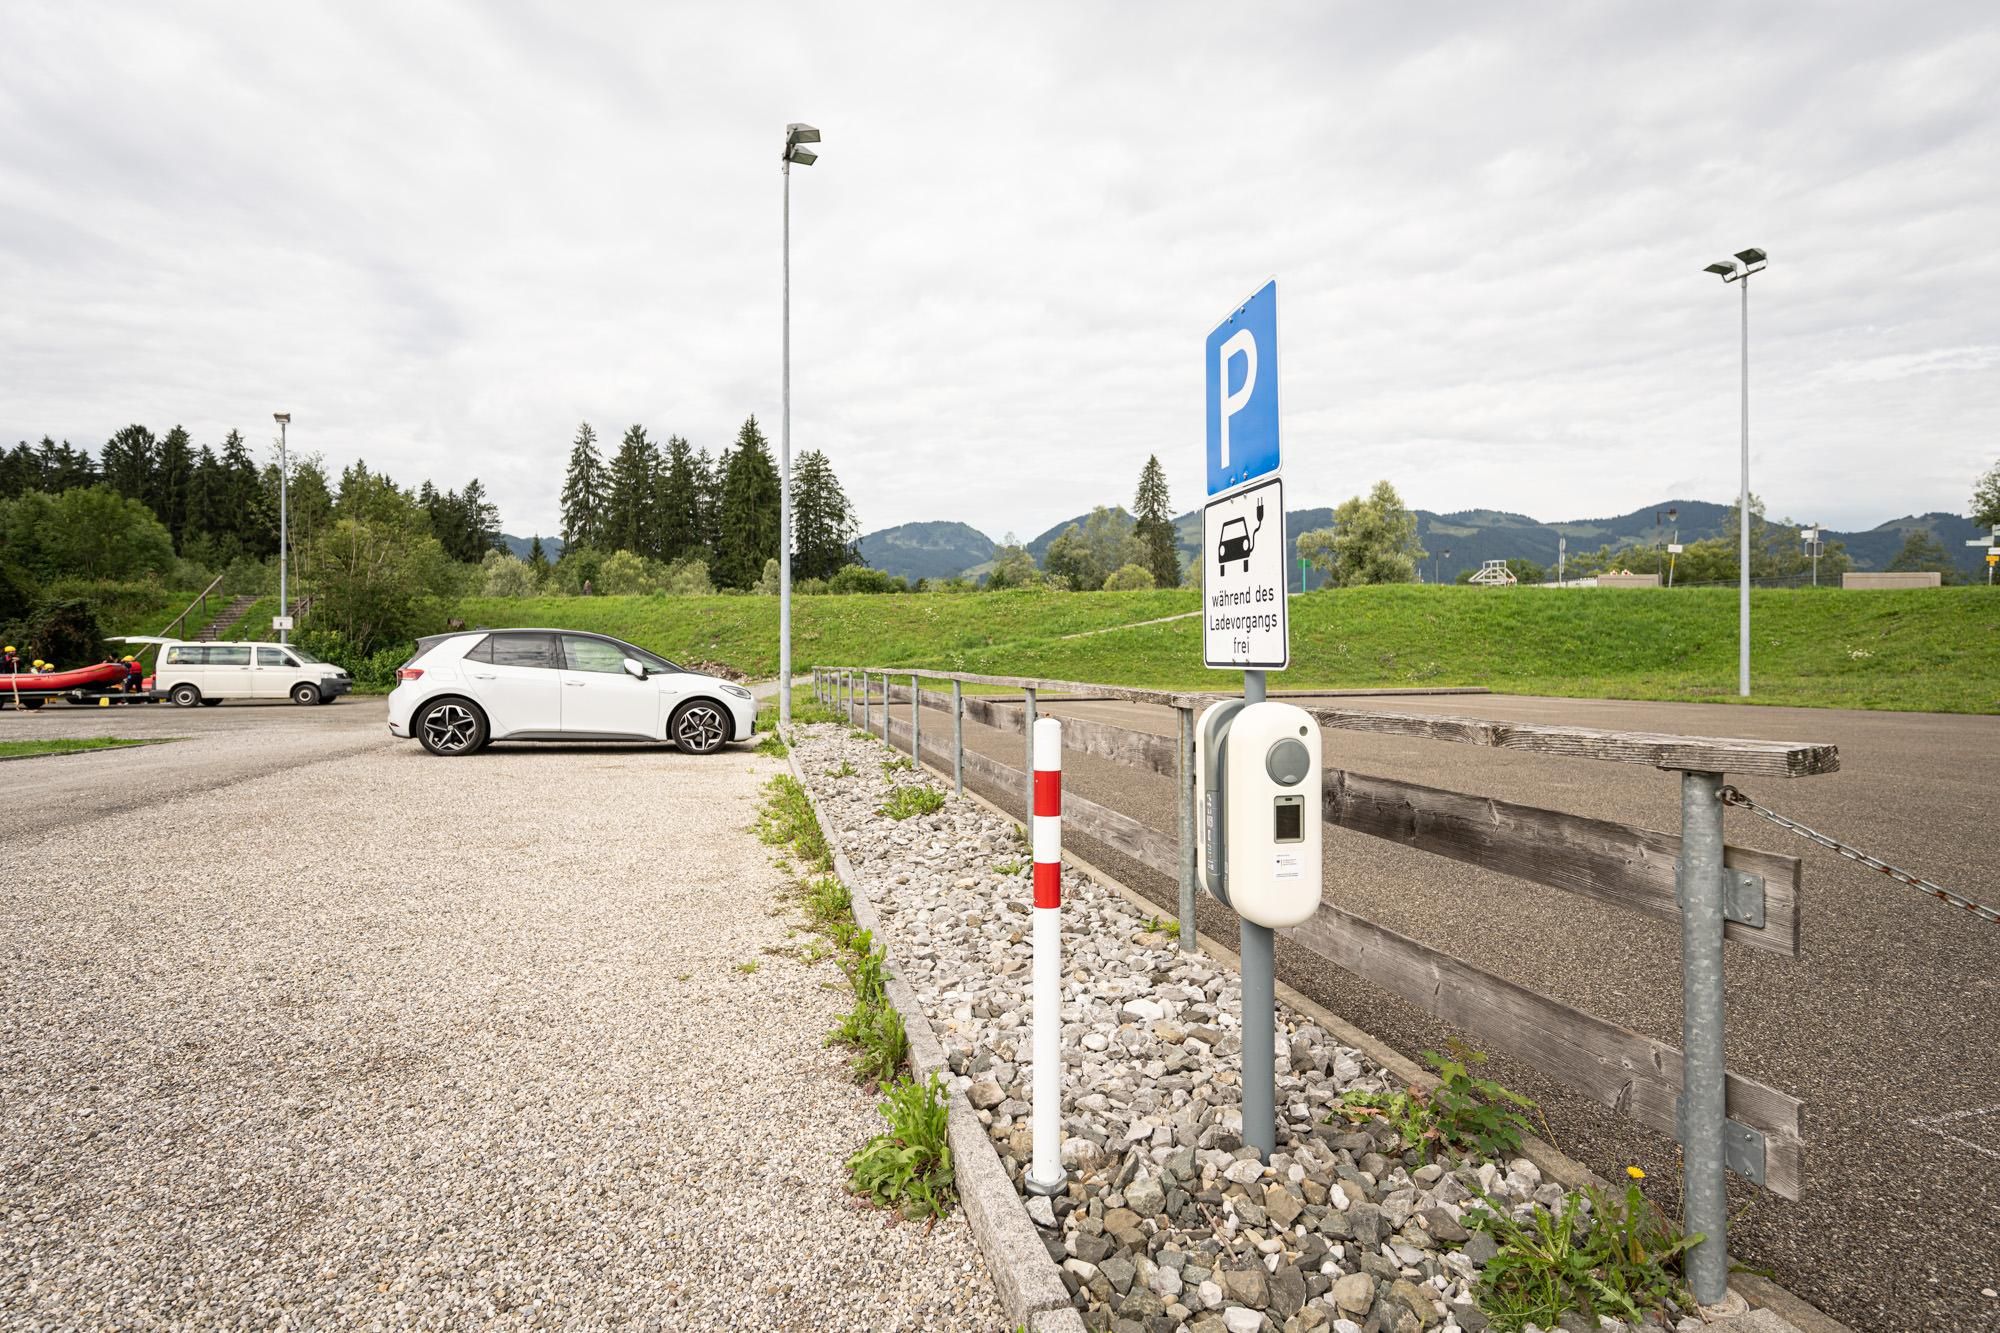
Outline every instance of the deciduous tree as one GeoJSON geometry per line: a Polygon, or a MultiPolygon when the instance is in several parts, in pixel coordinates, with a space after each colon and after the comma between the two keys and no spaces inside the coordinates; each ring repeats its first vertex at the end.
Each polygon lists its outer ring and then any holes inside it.
{"type": "Polygon", "coordinates": [[[1416,516],[1404,506],[1392,483],[1379,480],[1366,497],[1352,497],[1334,512],[1334,561],[1329,575],[1338,586],[1349,587],[1373,584],[1415,582],[1417,560],[1427,555],[1418,541],[1416,516]]]}

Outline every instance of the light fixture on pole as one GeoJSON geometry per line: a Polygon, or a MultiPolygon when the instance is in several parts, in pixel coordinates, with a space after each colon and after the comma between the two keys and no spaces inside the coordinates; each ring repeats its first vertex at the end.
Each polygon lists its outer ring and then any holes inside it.
{"type": "Polygon", "coordinates": [[[783,343],[782,370],[780,582],[779,727],[789,729],[791,718],[791,558],[793,533],[789,427],[790,415],[789,189],[791,165],[810,166],[818,155],[803,145],[821,142],[820,132],[809,124],[791,123],[788,127],[782,155],[783,189],[783,343]]]}
{"type": "Polygon", "coordinates": [[[1739,695],[1750,696],[1750,612],[1751,536],[1749,471],[1748,323],[1748,278],[1767,266],[1767,253],[1762,249],[1750,248],[1736,253],[1735,261],[1722,261],[1708,265],[1704,270],[1718,275],[1726,282],[1740,282],[1742,286],[1741,347],[1741,479],[1739,500],[1740,512],[1739,630],[1739,695]]]}
{"type": "MultiPolygon", "coordinates": [[[[274,413],[274,419],[281,429],[279,466],[280,478],[280,548],[279,552],[280,594],[280,620],[288,620],[291,613],[288,595],[287,569],[288,565],[288,477],[287,432],[291,414],[287,412],[274,413]]],[[[279,643],[288,643],[289,629],[281,627],[277,631],[279,643]]]]}
{"type": "Polygon", "coordinates": [[[1448,547],[1442,550],[1440,559],[1434,562],[1434,582],[1441,584],[1441,564],[1442,560],[1451,558],[1452,552],[1448,547]]]}

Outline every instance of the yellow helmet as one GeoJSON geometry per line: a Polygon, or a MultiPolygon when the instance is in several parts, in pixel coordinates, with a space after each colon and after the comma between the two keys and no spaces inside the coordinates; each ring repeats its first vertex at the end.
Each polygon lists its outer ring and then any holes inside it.
{"type": "Polygon", "coordinates": [[[136,659],[132,655],[128,654],[121,659],[126,662],[132,662],[136,659]]]}
{"type": "Polygon", "coordinates": [[[4,649],[0,649],[0,651],[3,651],[7,653],[14,653],[16,650],[13,645],[5,645],[4,649]]]}

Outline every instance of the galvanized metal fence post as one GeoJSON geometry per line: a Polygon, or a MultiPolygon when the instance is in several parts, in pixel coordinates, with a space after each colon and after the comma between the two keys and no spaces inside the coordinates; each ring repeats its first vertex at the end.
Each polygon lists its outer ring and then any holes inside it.
{"type": "Polygon", "coordinates": [[[954,678],[952,685],[953,739],[953,773],[955,794],[963,796],[963,704],[962,683],[954,678]]]}
{"type": "Polygon", "coordinates": [[[911,755],[914,768],[921,773],[922,763],[919,740],[920,732],[920,720],[919,713],[921,701],[919,676],[913,673],[910,678],[912,695],[911,706],[911,755]]]}
{"type": "Polygon", "coordinates": [[[870,732],[870,694],[869,673],[864,669],[861,673],[862,729],[865,733],[870,732]]]}
{"type": "Polygon", "coordinates": [[[1190,708],[1178,707],[1177,786],[1179,849],[1179,883],[1178,888],[1179,948],[1192,953],[1197,947],[1195,913],[1195,866],[1196,862],[1195,773],[1192,748],[1193,736],[1193,714],[1190,708]]]}
{"type": "Polygon", "coordinates": [[[1036,690],[1032,687],[1024,687],[1024,718],[1026,787],[1024,805],[1024,825],[1031,826],[1033,813],[1033,738],[1034,726],[1037,716],[1036,690]]]}
{"type": "Polygon", "coordinates": [[[1676,1118],[1684,1151],[1683,1224],[1685,1231],[1705,1238],[1686,1255],[1685,1270],[1696,1299],[1706,1306],[1723,1300],[1728,1281],[1726,1158],[1726,1059],[1724,1039],[1724,986],[1725,862],[1721,773],[1687,772],[1682,775],[1683,839],[1677,886],[1682,925],[1683,1022],[1682,1027],[1683,1077],[1676,1118]]]}

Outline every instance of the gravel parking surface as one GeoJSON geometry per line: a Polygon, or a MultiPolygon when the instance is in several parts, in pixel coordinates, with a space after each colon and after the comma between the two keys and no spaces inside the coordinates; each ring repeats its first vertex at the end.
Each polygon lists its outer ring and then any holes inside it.
{"type": "Polygon", "coordinates": [[[655,749],[499,749],[465,761],[435,761],[401,744],[153,804],[138,816],[11,837],[0,857],[0,1322],[9,1327],[619,1325],[679,1329],[983,1329],[1003,1326],[991,1286],[962,1217],[928,1230],[857,1206],[845,1192],[843,1162],[881,1122],[822,1039],[845,995],[834,970],[793,958],[780,876],[746,827],[771,761],[737,751],[703,760],[655,749]]]}

